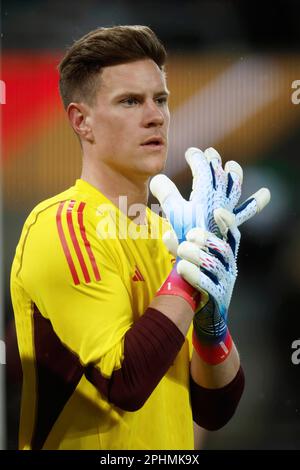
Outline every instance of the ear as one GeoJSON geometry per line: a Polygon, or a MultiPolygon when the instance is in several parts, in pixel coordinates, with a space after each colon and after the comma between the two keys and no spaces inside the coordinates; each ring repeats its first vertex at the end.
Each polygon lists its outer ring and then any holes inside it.
{"type": "Polygon", "coordinates": [[[85,140],[91,143],[95,142],[94,141],[94,137],[91,125],[90,124],[90,119],[89,110],[87,106],[82,103],[70,103],[67,109],[67,112],[70,123],[75,133],[79,136],[82,141],[85,140]]]}

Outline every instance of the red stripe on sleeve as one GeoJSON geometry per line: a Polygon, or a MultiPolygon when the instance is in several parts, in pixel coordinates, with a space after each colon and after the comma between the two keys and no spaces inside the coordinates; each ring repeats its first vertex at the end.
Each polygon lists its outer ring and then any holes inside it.
{"type": "Polygon", "coordinates": [[[144,281],[144,279],[141,273],[138,268],[137,266],[136,269],[136,273],[140,280],[143,281],[144,281]]]}
{"type": "Polygon", "coordinates": [[[96,281],[99,281],[101,278],[95,258],[89,241],[88,240],[86,234],[86,232],[83,221],[83,212],[86,204],[83,202],[81,202],[78,209],[78,221],[82,238],[92,266],[96,281]]]}
{"type": "Polygon", "coordinates": [[[66,239],[64,233],[61,220],[61,215],[65,202],[66,201],[64,201],[60,203],[60,204],[57,211],[56,218],[57,227],[60,239],[63,249],[66,258],[71,272],[74,283],[77,285],[80,283],[76,270],[75,266],[73,262],[71,254],[68,247],[66,239]]]}
{"type": "Polygon", "coordinates": [[[72,216],[72,211],[74,207],[76,201],[72,200],[69,205],[67,209],[67,221],[69,230],[74,248],[76,252],[85,280],[87,283],[91,282],[87,267],[84,260],[75,232],[74,227],[72,216]]]}

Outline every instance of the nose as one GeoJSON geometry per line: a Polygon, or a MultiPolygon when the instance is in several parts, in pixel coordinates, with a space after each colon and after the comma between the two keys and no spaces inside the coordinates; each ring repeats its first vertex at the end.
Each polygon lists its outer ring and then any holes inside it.
{"type": "Polygon", "coordinates": [[[153,100],[150,100],[144,103],[143,124],[146,127],[154,127],[161,126],[164,124],[165,118],[162,108],[161,110],[153,100]]]}

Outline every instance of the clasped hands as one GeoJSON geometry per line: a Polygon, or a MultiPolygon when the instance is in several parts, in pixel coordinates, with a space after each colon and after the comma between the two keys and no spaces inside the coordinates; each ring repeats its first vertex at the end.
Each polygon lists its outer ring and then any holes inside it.
{"type": "Polygon", "coordinates": [[[192,191],[188,202],[183,198],[174,183],[166,176],[161,174],[154,177],[150,183],[150,189],[152,193],[158,200],[172,228],[169,232],[165,233],[163,239],[169,251],[177,257],[177,272],[190,284],[205,295],[207,299],[206,305],[195,314],[197,333],[204,338],[216,339],[223,336],[227,326],[227,318],[229,306],[237,274],[237,258],[241,235],[238,227],[261,211],[270,202],[270,191],[263,187],[237,207],[240,198],[243,179],[243,171],[240,165],[234,161],[227,162],[223,170],[221,157],[215,149],[209,148],[203,152],[197,148],[189,148],[184,155],[191,169],[193,177],[192,191]]]}

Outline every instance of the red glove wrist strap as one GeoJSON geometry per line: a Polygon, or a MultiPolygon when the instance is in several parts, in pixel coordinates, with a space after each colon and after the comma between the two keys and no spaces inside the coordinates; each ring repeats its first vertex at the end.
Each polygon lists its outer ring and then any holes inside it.
{"type": "Polygon", "coordinates": [[[233,343],[232,338],[230,334],[228,329],[227,329],[225,338],[221,341],[217,343],[213,344],[205,344],[200,341],[193,329],[193,335],[192,339],[194,348],[201,358],[206,362],[212,365],[218,364],[224,361],[228,356],[232,348],[233,343]]]}
{"type": "Polygon", "coordinates": [[[201,297],[201,293],[188,283],[178,274],[176,268],[176,264],[172,270],[170,274],[159,290],[157,291],[156,296],[163,295],[174,295],[179,296],[185,299],[192,307],[193,311],[195,311],[199,304],[201,297]]]}

